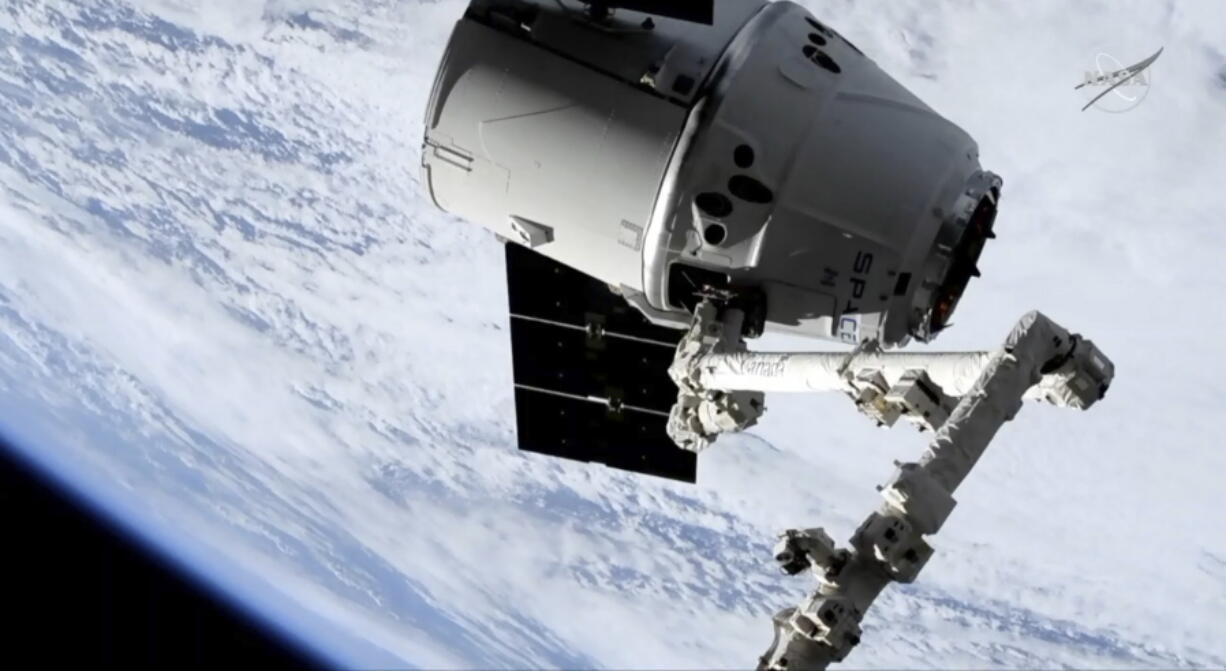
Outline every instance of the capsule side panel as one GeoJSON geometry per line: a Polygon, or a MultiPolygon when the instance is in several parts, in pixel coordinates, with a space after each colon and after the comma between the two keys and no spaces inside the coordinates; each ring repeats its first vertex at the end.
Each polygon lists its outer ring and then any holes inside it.
{"type": "Polygon", "coordinates": [[[427,130],[423,161],[430,191],[438,205],[511,240],[521,241],[524,225],[548,233],[532,240],[537,251],[610,284],[641,290],[642,238],[668,160],[685,118],[685,109],[520,39],[470,20],[462,20],[454,31],[437,85],[446,89],[434,93],[435,123],[427,130]]]}
{"type": "MultiPolygon", "coordinates": [[[[655,255],[647,259],[647,275],[677,262],[725,275],[733,286],[761,287],[777,299],[767,301],[767,329],[850,342],[873,338],[888,346],[903,344],[922,329],[923,316],[930,307],[932,290],[950,271],[949,252],[937,242],[948,230],[957,233],[960,195],[982,175],[975,143],[962,129],[940,116],[839,35],[799,6],[787,1],[771,3],[747,24],[725,55],[709,99],[696,112],[698,122],[670,193],[674,200],[655,255]]],[[[675,287],[651,286],[647,298],[657,307],[676,309],[675,287]]]]}

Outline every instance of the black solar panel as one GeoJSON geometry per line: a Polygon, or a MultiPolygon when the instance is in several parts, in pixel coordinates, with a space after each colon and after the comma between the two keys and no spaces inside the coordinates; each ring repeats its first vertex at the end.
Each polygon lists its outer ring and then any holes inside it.
{"type": "Polygon", "coordinates": [[[652,324],[622,298],[609,290],[607,285],[585,274],[520,245],[508,243],[506,247],[508,278],[509,308],[512,315],[530,317],[583,327],[594,321],[601,323],[605,331],[653,340],[675,347],[681,336],[681,331],[652,324]]]}
{"type": "Polygon", "coordinates": [[[506,250],[518,442],[522,450],[582,461],[602,463],[610,467],[690,482],[696,479],[696,454],[677,448],[664,432],[668,414],[678,391],[666,372],[682,332],[653,325],[603,283],[519,245],[507,243],[506,250]]]}
{"type": "Polygon", "coordinates": [[[696,454],[677,448],[665,433],[667,415],[624,408],[618,414],[610,413],[604,404],[570,398],[517,386],[515,395],[519,449],[578,461],[602,463],[612,468],[690,482],[696,482],[696,454]]]}
{"type": "Polygon", "coordinates": [[[598,341],[583,330],[520,317],[511,320],[511,334],[514,345],[514,377],[516,384],[551,390],[586,397],[615,398],[625,404],[667,412],[676,400],[677,388],[664,372],[670,364],[674,355],[671,347],[621,338],[614,334],[605,333],[598,341]]]}

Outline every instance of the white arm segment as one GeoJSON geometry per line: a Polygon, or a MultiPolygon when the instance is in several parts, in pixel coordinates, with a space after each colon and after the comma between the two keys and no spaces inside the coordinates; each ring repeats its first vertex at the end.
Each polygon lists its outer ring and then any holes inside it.
{"type": "Polygon", "coordinates": [[[990,352],[894,353],[869,352],[774,353],[741,351],[703,356],[694,372],[701,387],[709,389],[751,389],[764,392],[813,392],[846,391],[849,385],[843,371],[869,369],[879,370],[890,385],[896,384],[907,370],[924,369],[934,382],[953,395],[961,395],[971,387],[990,357],[990,352]]]}
{"type": "Polygon", "coordinates": [[[956,505],[952,493],[969,473],[1001,426],[1015,416],[1025,398],[1039,398],[1059,406],[1086,409],[1102,398],[1114,376],[1113,364],[1089,341],[1070,333],[1038,312],[1029,312],[1018,322],[1000,349],[990,353],[906,354],[882,353],[870,344],[850,353],[791,354],[747,352],[740,337],[741,315],[729,308],[720,322],[714,305],[705,300],[696,310],[694,325],[680,344],[671,373],[680,390],[668,429],[680,447],[700,450],[721,433],[751,426],[762,412],[762,391],[842,391],[849,394],[862,412],[884,425],[904,415],[936,434],[917,463],[898,463],[894,476],[880,490],[885,502],[853,534],[850,548],[838,548],[822,529],[788,530],[781,535],[774,556],[788,575],[812,568],[818,579],[818,589],[797,607],[782,610],[773,617],[775,640],[759,661],[759,670],[821,669],[844,658],[860,640],[860,620],[882,589],[892,581],[912,582],[934,551],[924,539],[939,530],[956,505]]]}
{"type": "MultiPolygon", "coordinates": [[[[902,416],[924,429],[936,430],[947,420],[959,398],[974,386],[995,356],[992,352],[944,352],[922,353],[883,352],[870,341],[850,352],[778,353],[748,351],[740,335],[743,314],[728,308],[720,318],[717,307],[709,299],[698,305],[692,326],[680,343],[669,374],[681,390],[670,417],[669,433],[682,448],[700,452],[722,433],[742,430],[753,425],[764,411],[763,392],[846,392],[860,410],[882,426],[891,426],[902,416]]],[[[1022,397],[1064,407],[1086,408],[1102,395],[1097,387],[1072,389],[1067,368],[1046,367],[1022,389],[1022,397]]],[[[1079,336],[1071,335],[1039,313],[1031,311],[1019,322],[1062,338],[1064,346],[1091,358],[1086,365],[1097,364],[1108,384],[1113,373],[1110,362],[1088,342],[1078,351],[1079,336]]]]}

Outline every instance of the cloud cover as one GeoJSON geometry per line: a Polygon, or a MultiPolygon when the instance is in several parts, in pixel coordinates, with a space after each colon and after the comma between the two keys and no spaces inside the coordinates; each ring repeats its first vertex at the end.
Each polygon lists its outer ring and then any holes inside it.
{"type": "MultiPolygon", "coordinates": [[[[343,664],[441,666],[744,667],[769,643],[768,614],[799,599],[810,584],[776,575],[767,543],[782,527],[820,524],[844,539],[872,506],[891,459],[918,455],[923,441],[907,431],[878,432],[839,398],[774,397],[762,426],[703,453],[699,487],[685,487],[515,452],[501,252],[486,233],[431,209],[416,183],[421,116],[437,59],[463,2],[327,2],[19,2],[0,14],[0,418],[39,459],[67,469],[116,504],[143,511],[158,540],[200,567],[203,545],[276,593],[254,605],[306,631],[343,664]]],[[[1218,188],[1226,174],[1225,5],[1212,2],[963,2],[811,3],[811,8],[926,101],[979,139],[983,164],[1006,178],[999,228],[941,349],[994,347],[1021,313],[1036,307],[1095,340],[1117,363],[1118,379],[1106,401],[1084,416],[1029,405],[1002,433],[958,495],[959,507],[935,543],[938,553],[916,585],[893,589],[867,619],[856,666],[1221,666],[1226,663],[1226,550],[1213,497],[1226,460],[1213,420],[1222,388],[1220,260],[1226,250],[1218,188]],[[1083,113],[1073,89],[1099,50],[1138,58],[1165,44],[1148,100],[1127,115],[1083,113]]]]}

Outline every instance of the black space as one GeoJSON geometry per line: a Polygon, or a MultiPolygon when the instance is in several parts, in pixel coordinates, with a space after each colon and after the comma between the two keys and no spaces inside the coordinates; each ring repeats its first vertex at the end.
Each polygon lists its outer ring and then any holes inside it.
{"type": "Polygon", "coordinates": [[[4,606],[2,661],[25,660],[40,668],[62,665],[191,666],[251,665],[260,668],[322,668],[320,661],[293,647],[218,598],[64,492],[16,457],[8,444],[0,436],[0,601],[4,606]]]}

